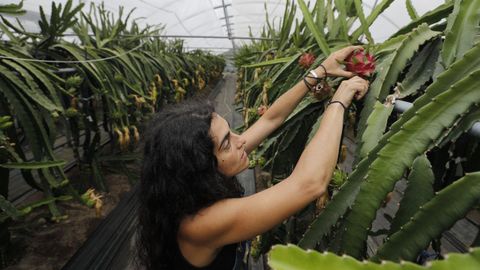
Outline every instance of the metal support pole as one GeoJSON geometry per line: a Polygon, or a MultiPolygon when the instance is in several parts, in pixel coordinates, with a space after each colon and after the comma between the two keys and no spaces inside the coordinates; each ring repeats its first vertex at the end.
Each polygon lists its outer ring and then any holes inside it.
{"type": "Polygon", "coordinates": [[[217,9],[226,7],[231,6],[231,4],[227,4],[225,5],[215,6],[214,9],[217,9]]]}
{"type": "Polygon", "coordinates": [[[225,0],[222,0],[222,4],[224,13],[224,17],[226,24],[228,38],[230,39],[232,43],[233,52],[235,55],[236,49],[236,48],[234,40],[232,38],[232,33],[231,29],[230,20],[231,16],[228,15],[227,7],[224,1],[225,0]]]}

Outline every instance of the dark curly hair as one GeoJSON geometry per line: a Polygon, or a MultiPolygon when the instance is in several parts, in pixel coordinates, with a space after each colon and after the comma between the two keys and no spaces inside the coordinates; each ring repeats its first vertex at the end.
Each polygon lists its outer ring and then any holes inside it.
{"type": "Polygon", "coordinates": [[[144,157],[140,183],[140,195],[139,222],[137,242],[137,262],[148,270],[159,269],[172,269],[177,234],[180,222],[186,216],[194,214],[200,210],[222,199],[228,198],[239,197],[244,193],[236,178],[228,178],[217,172],[217,160],[214,154],[214,143],[209,133],[214,109],[210,101],[202,101],[198,99],[181,104],[167,106],[163,110],[156,114],[149,124],[144,147],[144,157]]]}

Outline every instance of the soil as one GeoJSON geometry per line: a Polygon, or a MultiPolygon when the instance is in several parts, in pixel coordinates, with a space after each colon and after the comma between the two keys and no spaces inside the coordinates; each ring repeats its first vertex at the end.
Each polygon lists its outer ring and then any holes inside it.
{"type": "MultiPolygon", "coordinates": [[[[50,214],[47,207],[41,207],[34,210],[22,221],[17,224],[11,224],[13,260],[6,270],[29,270],[33,269],[42,270],[46,270],[61,269],[81,246],[98,225],[110,212],[117,204],[126,193],[130,190],[131,186],[126,176],[118,174],[105,174],[105,181],[109,189],[109,193],[101,193],[103,204],[101,212],[101,216],[97,216],[94,208],[90,208],[74,200],[65,202],[57,203],[63,214],[69,217],[58,222],[54,222],[50,220],[50,214]]],[[[69,179],[73,180],[80,177],[85,177],[75,167],[69,174],[69,179]]],[[[38,192],[31,197],[28,201],[34,201],[42,198],[42,193],[38,192]]]]}
{"type": "MultiPolygon", "coordinates": [[[[12,245],[9,249],[9,262],[7,267],[1,270],[54,270],[61,269],[95,230],[100,223],[115,207],[122,198],[132,188],[128,178],[125,174],[110,173],[104,168],[105,181],[109,191],[108,193],[101,193],[103,204],[101,216],[97,218],[95,209],[86,206],[74,200],[56,203],[64,215],[68,215],[67,219],[56,222],[51,221],[51,216],[47,207],[41,207],[34,210],[23,220],[10,225],[11,239],[12,245]]],[[[76,166],[68,174],[68,178],[73,183],[87,183],[91,176],[80,172],[76,166]]],[[[212,82],[203,91],[199,92],[200,96],[208,96],[218,82],[212,82]]],[[[37,192],[27,199],[23,204],[33,202],[43,198],[42,192],[37,192]]],[[[138,174],[139,167],[137,163],[127,167],[131,173],[138,174]]]]}

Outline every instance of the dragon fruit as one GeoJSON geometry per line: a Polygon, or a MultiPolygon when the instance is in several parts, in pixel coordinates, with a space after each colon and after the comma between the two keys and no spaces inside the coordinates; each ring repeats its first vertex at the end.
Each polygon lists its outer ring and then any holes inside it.
{"type": "Polygon", "coordinates": [[[346,67],[346,70],[354,73],[362,77],[370,77],[375,70],[375,61],[374,56],[362,50],[355,50],[347,57],[344,63],[346,67]]]}
{"type": "Polygon", "coordinates": [[[300,64],[298,65],[305,69],[309,69],[310,67],[314,62],[316,58],[314,54],[310,53],[304,53],[300,58],[298,63],[300,64]]]}

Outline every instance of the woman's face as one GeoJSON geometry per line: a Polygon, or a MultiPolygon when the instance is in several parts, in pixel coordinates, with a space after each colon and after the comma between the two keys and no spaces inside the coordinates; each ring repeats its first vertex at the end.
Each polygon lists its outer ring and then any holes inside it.
{"type": "Polygon", "coordinates": [[[218,161],[218,171],[227,177],[231,177],[248,168],[249,162],[247,153],[245,151],[245,145],[246,141],[239,135],[232,132],[227,121],[216,113],[214,113],[212,119],[210,131],[215,146],[214,153],[218,161]]]}

